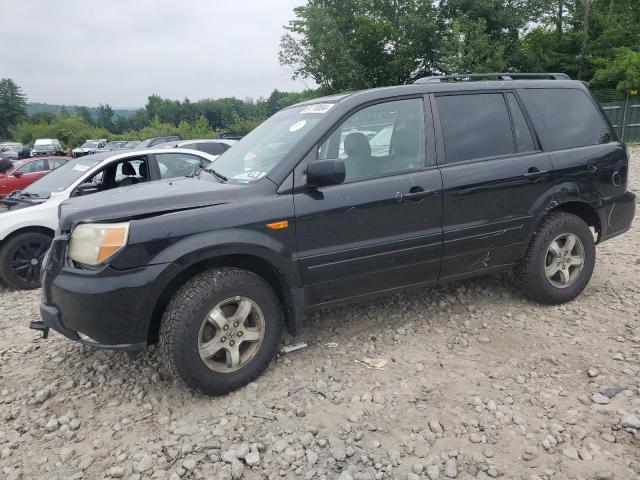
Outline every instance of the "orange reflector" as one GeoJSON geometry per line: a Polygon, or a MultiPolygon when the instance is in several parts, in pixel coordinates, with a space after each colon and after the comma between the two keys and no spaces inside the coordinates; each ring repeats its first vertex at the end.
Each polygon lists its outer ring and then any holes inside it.
{"type": "Polygon", "coordinates": [[[288,228],[289,225],[288,220],[283,220],[285,221],[280,221],[267,224],[267,228],[275,230],[280,229],[288,228]]]}

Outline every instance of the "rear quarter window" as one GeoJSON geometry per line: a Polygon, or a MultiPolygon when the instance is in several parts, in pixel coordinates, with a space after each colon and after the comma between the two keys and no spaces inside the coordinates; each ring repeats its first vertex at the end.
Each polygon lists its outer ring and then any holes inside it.
{"type": "Polygon", "coordinates": [[[609,128],[603,119],[599,111],[586,93],[577,89],[525,89],[521,91],[521,96],[527,109],[536,113],[539,121],[546,132],[544,143],[547,150],[558,150],[582,147],[610,142],[613,138],[609,128]]]}

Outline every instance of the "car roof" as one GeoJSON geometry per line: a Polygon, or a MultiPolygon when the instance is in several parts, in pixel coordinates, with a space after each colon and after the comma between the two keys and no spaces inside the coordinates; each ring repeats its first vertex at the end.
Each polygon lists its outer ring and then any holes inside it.
{"type": "Polygon", "coordinates": [[[530,79],[496,80],[491,79],[474,81],[434,81],[427,81],[428,77],[424,81],[420,80],[412,84],[383,87],[344,93],[336,95],[325,96],[295,104],[286,108],[292,108],[321,103],[340,103],[360,99],[372,100],[395,96],[444,92],[473,91],[504,89],[533,88],[578,88],[585,89],[584,84],[580,81],[561,78],[557,79],[530,79]]]}

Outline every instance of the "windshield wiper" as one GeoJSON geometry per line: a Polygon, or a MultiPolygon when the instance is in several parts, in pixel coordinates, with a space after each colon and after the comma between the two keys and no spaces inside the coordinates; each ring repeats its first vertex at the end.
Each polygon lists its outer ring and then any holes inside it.
{"type": "Polygon", "coordinates": [[[208,168],[204,168],[199,172],[198,177],[202,171],[206,172],[215,176],[224,182],[225,182],[229,181],[227,177],[212,169],[208,168]]]}

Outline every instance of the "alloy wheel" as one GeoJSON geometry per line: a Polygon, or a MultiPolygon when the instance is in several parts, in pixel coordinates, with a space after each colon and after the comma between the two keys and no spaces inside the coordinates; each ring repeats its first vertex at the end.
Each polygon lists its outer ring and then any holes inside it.
{"type": "Polygon", "coordinates": [[[239,370],[254,358],[260,347],[264,338],[265,326],[265,317],[257,303],[247,297],[237,296],[222,301],[209,311],[200,328],[198,339],[198,352],[204,364],[210,369],[219,373],[229,373],[239,370]]]}
{"type": "Polygon", "coordinates": [[[556,288],[566,288],[574,284],[580,275],[585,261],[585,251],[582,242],[578,236],[572,233],[563,233],[555,238],[550,244],[547,252],[545,264],[545,273],[548,281],[556,288]]]}
{"type": "Polygon", "coordinates": [[[34,285],[38,283],[39,279],[40,271],[43,259],[49,247],[49,243],[38,241],[28,241],[18,247],[13,253],[11,260],[11,269],[18,278],[25,283],[34,285]]]}

